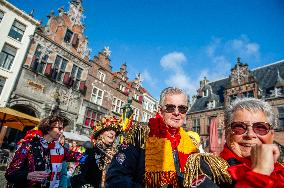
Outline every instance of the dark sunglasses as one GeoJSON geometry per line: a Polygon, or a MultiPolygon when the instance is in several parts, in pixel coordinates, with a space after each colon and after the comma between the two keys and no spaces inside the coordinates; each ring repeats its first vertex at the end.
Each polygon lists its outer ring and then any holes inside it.
{"type": "Polygon", "coordinates": [[[255,134],[263,136],[267,134],[271,129],[272,126],[269,123],[265,122],[254,122],[250,124],[247,124],[250,122],[233,122],[230,127],[234,134],[239,135],[241,135],[247,132],[249,126],[252,126],[252,130],[253,130],[255,134]]]}
{"type": "Polygon", "coordinates": [[[187,112],[188,108],[187,106],[183,105],[175,106],[177,105],[170,104],[166,104],[165,107],[165,111],[168,113],[173,113],[177,107],[179,112],[179,113],[184,114],[187,112]]]}

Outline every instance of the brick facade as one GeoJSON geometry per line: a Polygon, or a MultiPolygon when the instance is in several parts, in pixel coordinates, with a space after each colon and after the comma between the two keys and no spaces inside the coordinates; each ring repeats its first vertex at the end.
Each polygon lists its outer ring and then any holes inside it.
{"type": "MultiPolygon", "coordinates": [[[[143,94],[151,95],[142,87],[140,74],[133,80],[129,80],[127,74],[127,68],[126,64],[122,64],[119,71],[113,72],[110,61],[110,53],[109,48],[105,48],[96,56],[91,60],[89,59],[90,51],[88,47],[88,40],[84,33],[84,26],[81,21],[82,17],[83,9],[81,1],[71,1],[69,4],[69,10],[65,11],[62,7],[58,9],[58,16],[52,11],[48,16],[48,21],[46,26],[39,26],[34,34],[32,35],[31,40],[22,69],[15,84],[15,88],[8,102],[9,106],[15,109],[39,118],[45,117],[58,108],[69,125],[65,129],[65,131],[73,131],[77,133],[89,135],[92,126],[101,118],[105,115],[109,115],[120,116],[122,107],[131,99],[132,101],[131,105],[134,110],[134,121],[141,121],[142,113],[143,94]]],[[[8,137],[15,137],[18,133],[7,134],[8,137]]],[[[149,115],[154,116],[154,111],[149,115]]],[[[155,98],[150,99],[155,101],[155,98]]]]}
{"type": "Polygon", "coordinates": [[[284,61],[280,61],[266,66],[257,68],[253,70],[249,70],[248,65],[241,63],[239,57],[236,65],[231,70],[231,75],[227,78],[211,82],[205,78],[200,83],[200,87],[197,91],[197,95],[193,97],[190,110],[187,116],[187,125],[189,129],[197,131],[201,136],[203,145],[209,152],[209,140],[210,136],[209,132],[210,128],[210,120],[216,116],[218,120],[217,128],[218,132],[218,152],[221,151],[223,143],[221,145],[222,138],[224,131],[224,107],[237,97],[251,97],[260,98],[270,103],[274,111],[278,118],[278,127],[275,131],[275,141],[284,146],[284,84],[283,78],[284,76],[284,61]]]}

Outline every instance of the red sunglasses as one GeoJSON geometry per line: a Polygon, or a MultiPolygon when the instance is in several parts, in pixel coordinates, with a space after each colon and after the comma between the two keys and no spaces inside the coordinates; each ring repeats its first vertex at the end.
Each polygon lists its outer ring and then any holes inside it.
{"type": "Polygon", "coordinates": [[[245,134],[247,131],[249,126],[251,126],[255,134],[263,136],[267,134],[271,130],[272,126],[267,122],[252,122],[254,123],[246,122],[232,122],[230,126],[234,134],[239,135],[245,134]]]}

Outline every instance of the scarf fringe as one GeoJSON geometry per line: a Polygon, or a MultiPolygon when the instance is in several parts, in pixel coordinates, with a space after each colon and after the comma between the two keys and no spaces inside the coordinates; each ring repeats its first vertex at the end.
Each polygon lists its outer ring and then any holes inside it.
{"type": "Polygon", "coordinates": [[[229,182],[231,185],[232,179],[227,169],[230,165],[225,160],[219,157],[212,154],[206,153],[197,153],[189,156],[187,162],[185,166],[184,183],[185,188],[186,187],[190,187],[192,184],[194,179],[195,179],[201,175],[205,175],[208,177],[210,177],[206,174],[205,174],[201,168],[201,158],[204,159],[205,163],[209,166],[212,176],[214,183],[229,182]]]}
{"type": "Polygon", "coordinates": [[[127,133],[125,137],[125,141],[127,144],[131,144],[135,146],[140,148],[145,149],[145,144],[147,139],[149,135],[150,129],[147,125],[133,124],[127,133]]]}
{"type": "Polygon", "coordinates": [[[145,172],[145,182],[147,182],[146,187],[149,188],[163,187],[165,185],[169,184],[174,188],[179,188],[177,176],[176,172],[170,171],[167,172],[163,171],[161,172],[145,172]]]}

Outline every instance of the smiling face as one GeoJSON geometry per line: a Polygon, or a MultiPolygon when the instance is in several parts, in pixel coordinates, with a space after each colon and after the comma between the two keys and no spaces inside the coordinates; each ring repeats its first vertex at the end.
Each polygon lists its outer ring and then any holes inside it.
{"type": "Polygon", "coordinates": [[[100,137],[101,137],[103,142],[107,145],[109,145],[113,144],[114,141],[116,137],[116,132],[113,130],[106,130],[108,131],[103,131],[105,132],[101,133],[100,137]]]}
{"type": "MultiPolygon", "coordinates": [[[[253,131],[251,126],[248,126],[248,130],[244,134],[240,135],[236,135],[230,128],[227,131],[227,135],[226,139],[228,147],[236,154],[241,157],[250,157],[251,147],[257,144],[272,144],[273,142],[273,138],[274,134],[273,130],[270,130],[267,134],[262,136],[257,134],[253,131]]],[[[268,122],[268,120],[266,116],[263,112],[259,110],[254,111],[250,111],[243,109],[241,109],[236,111],[233,115],[232,122],[250,122],[250,124],[254,122],[268,122]]]]}
{"type": "Polygon", "coordinates": [[[182,126],[185,120],[186,114],[187,113],[180,113],[177,107],[180,106],[187,106],[187,99],[185,95],[181,93],[180,94],[176,94],[168,95],[165,96],[164,105],[160,107],[159,112],[164,121],[164,122],[168,127],[173,128],[178,128],[182,126]],[[174,111],[172,112],[167,112],[166,109],[166,105],[175,105],[176,107],[174,111]]]}

